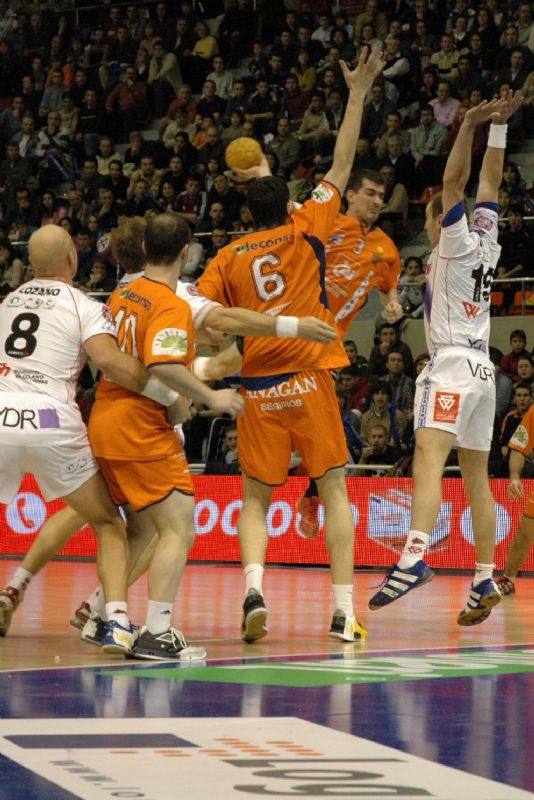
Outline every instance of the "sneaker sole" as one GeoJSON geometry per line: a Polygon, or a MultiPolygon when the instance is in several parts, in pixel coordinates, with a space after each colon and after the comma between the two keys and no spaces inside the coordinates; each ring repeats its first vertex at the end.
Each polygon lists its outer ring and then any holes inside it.
{"type": "Polygon", "coordinates": [[[106,645],[102,645],[101,650],[107,654],[128,655],[132,654],[132,649],[116,644],[110,644],[106,645]]]}
{"type": "Polygon", "coordinates": [[[500,603],[503,597],[497,592],[491,592],[483,598],[480,604],[483,607],[465,612],[461,612],[457,619],[457,623],[461,626],[471,626],[479,624],[483,622],[489,617],[494,606],[500,603]]]}
{"type": "Polygon", "coordinates": [[[389,598],[387,602],[385,602],[380,605],[372,604],[372,601],[369,601],[368,606],[369,610],[379,610],[384,607],[394,602],[403,598],[410,592],[427,584],[435,578],[435,572],[431,576],[422,581],[416,585],[411,587],[405,592],[395,598],[389,598]]]}
{"type": "Polygon", "coordinates": [[[207,651],[204,651],[204,655],[195,655],[194,657],[188,656],[182,656],[180,652],[175,656],[167,654],[163,655],[156,654],[149,651],[139,652],[134,649],[131,654],[131,657],[142,660],[161,661],[168,661],[177,662],[175,661],[187,662],[204,661],[207,655],[207,651]]]}
{"type": "Polygon", "coordinates": [[[102,639],[98,640],[92,638],[80,636],[81,641],[90,645],[92,645],[101,648],[102,646],[102,639]]]}
{"type": "Polygon", "coordinates": [[[0,599],[0,637],[4,637],[6,636],[10,626],[14,610],[11,604],[4,604],[0,599]]]}
{"type": "Polygon", "coordinates": [[[248,643],[252,643],[266,636],[268,632],[266,624],[268,613],[266,608],[259,608],[249,612],[246,618],[246,624],[243,625],[242,632],[242,639],[248,643]]]}

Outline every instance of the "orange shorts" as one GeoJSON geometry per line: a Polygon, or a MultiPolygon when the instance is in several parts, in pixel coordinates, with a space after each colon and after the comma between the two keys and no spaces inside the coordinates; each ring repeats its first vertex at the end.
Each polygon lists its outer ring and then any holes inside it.
{"type": "Polygon", "coordinates": [[[238,418],[239,461],[244,474],[267,485],[282,485],[286,480],[292,450],[297,450],[309,475],[313,478],[320,478],[330,469],[344,466],[348,460],[346,441],[332,376],[328,370],[300,372],[273,387],[265,389],[241,389],[245,402],[245,415],[238,418]]]}
{"type": "Polygon", "coordinates": [[[163,500],[176,490],[188,495],[194,495],[194,488],[188,468],[186,457],[182,450],[159,460],[138,462],[132,461],[121,461],[97,458],[99,465],[110,491],[113,501],[117,505],[129,504],[134,511],[140,511],[163,500]]]}
{"type": "Polygon", "coordinates": [[[530,495],[526,505],[523,511],[523,515],[530,519],[534,519],[534,490],[530,495]]]}

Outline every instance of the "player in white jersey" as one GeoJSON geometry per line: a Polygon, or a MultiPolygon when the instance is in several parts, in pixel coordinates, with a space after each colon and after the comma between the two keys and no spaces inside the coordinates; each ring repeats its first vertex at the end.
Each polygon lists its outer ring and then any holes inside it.
{"type": "Polygon", "coordinates": [[[433,248],[428,265],[425,299],[425,331],[431,359],[417,380],[415,403],[416,445],[413,466],[414,489],[410,530],[399,562],[388,570],[383,587],[368,602],[372,611],[381,608],[431,580],[435,575],[422,558],[440,509],[443,468],[452,447],[457,447],[460,467],[471,507],[477,560],[474,579],[466,606],[458,615],[457,623],[464,626],[479,624],[487,618],[501,597],[493,578],[496,521],[494,501],[489,487],[487,466],[495,411],[495,375],[488,356],[490,291],[500,252],[497,242],[498,189],[501,182],[506,140],[507,119],[520,107],[521,99],[510,91],[505,98],[482,103],[467,112],[444,171],[442,195],[435,195],[427,205],[425,228],[433,248]],[[464,191],[470,172],[472,143],[476,125],[492,121],[487,147],[480,174],[472,223],[468,226],[464,205],[464,191]]]}
{"type": "MultiPolygon", "coordinates": [[[[0,636],[6,636],[15,609],[30,581],[66,544],[74,532],[91,520],[67,506],[47,521],[7,587],[0,589],[0,636]],[[9,597],[14,594],[17,590],[16,602],[10,602],[9,597]]],[[[198,335],[211,338],[218,333],[276,336],[277,319],[245,309],[227,308],[200,295],[193,285],[178,282],[176,294],[188,303],[192,311],[193,323],[198,335]]],[[[119,288],[127,285],[142,275],[145,257],[142,248],[143,235],[146,224],[142,218],[133,217],[126,220],[111,234],[111,247],[115,258],[126,271],[119,284],[119,288]]],[[[148,567],[153,549],[148,546],[154,535],[153,529],[135,515],[127,513],[130,566],[129,584],[133,583],[148,567]]],[[[218,380],[231,373],[236,359],[232,347],[212,357],[198,357],[194,366],[195,374],[205,380],[218,380]]],[[[337,337],[336,329],[313,317],[299,319],[299,338],[327,343],[337,337]]],[[[73,625],[82,629],[89,616],[90,610],[95,610],[99,617],[105,617],[104,594],[99,586],[86,603],[82,603],[71,619],[73,625]]],[[[85,304],[96,310],[108,320],[107,324],[114,328],[107,315],[107,307],[88,299],[84,294],[71,289],[73,293],[82,297],[85,304]]],[[[72,414],[81,422],[77,406],[73,403],[72,414]]],[[[39,301],[23,287],[24,294],[29,296],[34,304],[39,301]]],[[[20,304],[14,292],[11,303],[20,304]]],[[[94,638],[86,637],[87,641],[94,642],[94,638]]]]}
{"type": "MultiPolygon", "coordinates": [[[[29,244],[29,257],[37,277],[10,294],[0,307],[0,355],[2,362],[0,377],[0,502],[11,503],[25,472],[34,472],[46,500],[61,498],[93,526],[99,540],[98,565],[106,596],[110,600],[109,612],[126,620],[127,546],[124,526],[116,510],[89,446],[86,429],[75,401],[77,379],[88,357],[108,375],[129,388],[168,405],[176,401],[177,395],[152,378],[137,360],[119,351],[115,336],[115,327],[108,310],[71,286],[77,267],[77,255],[70,236],[58,226],[46,226],[32,235],[29,244]]],[[[9,589],[0,591],[0,635],[3,635],[29,577],[21,569],[9,589]]]]}

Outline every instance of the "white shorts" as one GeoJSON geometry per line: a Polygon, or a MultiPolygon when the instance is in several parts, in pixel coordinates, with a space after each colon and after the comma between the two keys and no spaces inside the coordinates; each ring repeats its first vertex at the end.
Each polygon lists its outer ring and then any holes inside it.
{"type": "Polygon", "coordinates": [[[99,468],[88,443],[84,444],[79,442],[74,443],[70,440],[61,445],[56,442],[53,446],[29,447],[2,444],[2,457],[0,461],[0,503],[9,504],[15,496],[25,473],[32,473],[35,477],[46,501],[64,497],[72,493],[98,472],[99,468]]]}
{"type": "Polygon", "coordinates": [[[455,446],[480,451],[490,451],[495,412],[495,378],[494,369],[486,354],[464,347],[445,347],[435,353],[416,381],[414,416],[414,428],[432,428],[447,431],[455,435],[455,446]]]}

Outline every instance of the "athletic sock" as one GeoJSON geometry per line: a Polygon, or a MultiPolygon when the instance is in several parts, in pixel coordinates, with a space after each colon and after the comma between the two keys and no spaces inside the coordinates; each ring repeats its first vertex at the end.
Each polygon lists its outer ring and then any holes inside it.
{"type": "Polygon", "coordinates": [[[475,566],[475,574],[473,580],[473,587],[477,586],[485,580],[493,578],[493,570],[496,564],[486,564],[477,562],[475,566]]]}
{"type": "Polygon", "coordinates": [[[335,610],[339,609],[343,611],[347,617],[354,617],[353,602],[353,584],[342,585],[344,584],[332,585],[335,603],[335,610]]]}
{"type": "Polygon", "coordinates": [[[130,623],[127,608],[127,603],[123,601],[118,601],[114,602],[110,602],[105,604],[105,613],[107,621],[115,621],[123,627],[129,629],[130,623]]]}
{"type": "Polygon", "coordinates": [[[33,574],[27,570],[19,566],[15,571],[8,585],[18,590],[22,594],[24,593],[32,578],[33,578],[33,574]]]}
{"type": "Polygon", "coordinates": [[[149,600],[148,605],[146,622],[146,626],[151,634],[158,635],[167,631],[171,626],[171,621],[173,608],[173,604],[149,600]]]}
{"type": "Polygon", "coordinates": [[[91,595],[86,601],[89,606],[91,611],[99,615],[102,619],[106,619],[106,606],[103,588],[99,585],[91,595]]]}
{"type": "Polygon", "coordinates": [[[306,491],[304,496],[309,498],[314,497],[318,497],[319,495],[318,487],[316,482],[314,479],[310,479],[309,482],[308,487],[306,491]]]}
{"type": "Polygon", "coordinates": [[[255,563],[252,563],[245,566],[243,570],[245,581],[245,594],[248,594],[251,589],[263,595],[262,584],[264,569],[263,565],[255,563]]]}
{"type": "Polygon", "coordinates": [[[410,530],[407,538],[400,558],[397,565],[400,569],[408,569],[412,567],[423,558],[430,534],[415,530],[410,530]]]}

